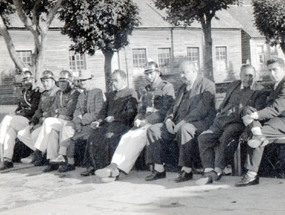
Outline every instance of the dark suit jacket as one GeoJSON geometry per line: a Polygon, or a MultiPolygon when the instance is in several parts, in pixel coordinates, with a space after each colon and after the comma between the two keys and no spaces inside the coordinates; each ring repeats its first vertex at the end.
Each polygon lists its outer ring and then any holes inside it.
{"type": "Polygon", "coordinates": [[[98,117],[98,121],[103,122],[106,116],[114,116],[114,122],[120,122],[126,125],[127,126],[131,127],[134,119],[137,113],[137,93],[132,89],[126,88],[116,92],[113,91],[106,94],[106,101],[103,106],[100,112],[98,117]]]}
{"type": "MultiPolygon", "coordinates": [[[[245,101],[245,106],[251,106],[257,109],[258,110],[265,107],[266,102],[265,104],[267,93],[260,84],[256,83],[253,86],[252,91],[246,94],[243,98],[246,102],[245,101]]],[[[240,80],[232,82],[226,93],[226,95],[218,110],[218,112],[226,106],[228,102],[230,97],[234,91],[235,90],[242,85],[240,80]]],[[[240,107],[240,112],[242,111],[244,107],[240,107]]]]}
{"type": "MultiPolygon", "coordinates": [[[[215,84],[211,81],[201,76],[198,76],[192,87],[190,95],[190,105],[188,109],[187,115],[184,120],[189,123],[197,121],[204,121],[208,124],[211,124],[215,116],[215,84]]],[[[183,97],[184,93],[186,90],[187,85],[184,84],[179,88],[177,96],[171,109],[169,110],[166,118],[174,119],[179,109],[178,109],[183,97]]],[[[179,122],[175,122],[176,124],[179,122]]]]}
{"type": "Polygon", "coordinates": [[[258,111],[257,111],[259,118],[258,120],[266,120],[271,119],[275,117],[277,117],[281,118],[284,123],[284,124],[283,124],[279,126],[284,126],[285,123],[285,78],[283,78],[278,85],[275,90],[272,90],[267,100],[267,104],[266,107],[258,111]]]}

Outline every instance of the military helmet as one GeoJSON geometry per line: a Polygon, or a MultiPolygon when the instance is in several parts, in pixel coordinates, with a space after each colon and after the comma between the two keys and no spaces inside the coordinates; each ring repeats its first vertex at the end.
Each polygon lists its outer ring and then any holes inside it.
{"type": "Polygon", "coordinates": [[[71,82],[72,80],[72,75],[70,71],[66,70],[62,70],[59,75],[59,81],[66,81],[71,82]]]}
{"type": "Polygon", "coordinates": [[[22,78],[22,82],[32,82],[33,77],[32,76],[32,72],[28,70],[25,70],[23,73],[22,78]]]}
{"type": "Polygon", "coordinates": [[[148,61],[144,67],[144,72],[145,74],[151,72],[151,71],[155,71],[160,72],[159,68],[157,63],[153,61],[149,61],[149,63],[148,61]]]}
{"type": "Polygon", "coordinates": [[[45,70],[44,72],[43,70],[42,77],[40,78],[41,82],[43,79],[51,79],[55,80],[54,77],[54,76],[53,72],[49,70],[45,70]]]}

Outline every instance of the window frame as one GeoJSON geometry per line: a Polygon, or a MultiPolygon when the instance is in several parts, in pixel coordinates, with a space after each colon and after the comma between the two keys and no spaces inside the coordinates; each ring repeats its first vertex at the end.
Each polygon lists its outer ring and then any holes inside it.
{"type": "Polygon", "coordinates": [[[24,65],[28,67],[32,67],[33,66],[32,51],[33,50],[16,50],[17,55],[23,63],[24,65]],[[23,53],[30,53],[30,56],[23,56],[23,53]],[[27,59],[30,58],[30,61],[25,60],[23,59],[27,59]]]}
{"type": "Polygon", "coordinates": [[[77,71],[82,69],[86,69],[87,67],[86,55],[84,54],[75,53],[75,51],[69,50],[69,68],[73,71],[77,71]],[[73,58],[75,59],[72,59],[73,58]]]}
{"type": "Polygon", "coordinates": [[[200,67],[200,47],[196,46],[188,46],[186,49],[187,60],[188,60],[195,63],[195,64],[199,71],[200,67]],[[196,56],[193,56],[194,58],[197,57],[197,59],[196,60],[192,60],[191,57],[191,55],[189,54],[194,53],[196,52],[191,52],[188,50],[197,50],[196,56]]]}
{"type": "Polygon", "coordinates": [[[145,48],[132,48],[132,59],[133,67],[136,68],[143,68],[147,62],[147,49],[145,48]],[[135,53],[137,56],[141,55],[140,53],[136,53],[133,51],[140,51],[138,50],[143,51],[144,51],[145,56],[144,61],[143,63],[141,59],[142,59],[144,58],[139,58],[135,57],[135,53]]]}

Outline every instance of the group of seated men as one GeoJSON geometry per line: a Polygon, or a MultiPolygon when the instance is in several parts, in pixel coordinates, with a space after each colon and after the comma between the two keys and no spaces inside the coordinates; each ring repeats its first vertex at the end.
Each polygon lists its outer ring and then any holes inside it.
{"type": "Polygon", "coordinates": [[[225,153],[227,145],[233,138],[237,139],[242,135],[247,145],[246,173],[236,186],[254,185],[259,183],[258,171],[261,161],[264,148],[272,139],[284,136],[285,132],[285,62],[280,58],[275,58],[267,61],[267,67],[274,85],[270,91],[266,90],[256,82],[256,71],[254,67],[248,64],[241,67],[240,74],[240,80],[231,83],[219,108],[216,111],[215,104],[216,90],[213,82],[199,74],[196,65],[189,61],[182,62],[179,67],[180,77],[183,83],[175,94],[174,88],[172,84],[162,79],[158,64],[152,61],[148,62],[144,69],[145,79],[149,84],[139,90],[139,100],[135,90],[127,88],[127,77],[124,71],[116,70],[112,73],[111,80],[113,91],[106,94],[105,102],[101,90],[91,86],[91,76],[86,76],[86,72],[82,71],[79,77],[73,78],[71,73],[65,70],[61,72],[57,81],[51,71],[47,70],[42,73],[41,82],[44,90],[41,94],[35,86],[34,80],[30,71],[23,72],[22,84],[23,88],[19,104],[14,114],[5,116],[0,125],[1,160],[0,171],[13,167],[12,160],[16,139],[30,148],[33,152],[30,156],[22,159],[22,163],[32,163],[36,166],[49,165],[42,171],[47,172],[57,170],[61,172],[67,172],[75,169],[74,156],[79,142],[86,141],[84,159],[86,170],[80,174],[86,176],[97,175],[103,181],[115,181],[121,172],[128,174],[145,148],[145,162],[152,167],[151,174],[146,177],[146,182],[166,177],[165,164],[174,144],[178,147],[178,165],[181,169],[175,182],[183,182],[193,179],[193,169],[196,156],[200,157],[204,170],[202,175],[195,184],[209,184],[219,180],[222,176],[226,163],[226,157],[233,157],[234,150],[229,154],[225,153]]]}

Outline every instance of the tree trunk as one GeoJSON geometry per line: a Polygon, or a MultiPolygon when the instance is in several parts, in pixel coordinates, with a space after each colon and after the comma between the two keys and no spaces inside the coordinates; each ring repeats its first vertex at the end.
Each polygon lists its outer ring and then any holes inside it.
{"type": "Polygon", "coordinates": [[[104,56],[105,58],[104,67],[105,75],[106,91],[108,92],[112,91],[111,79],[112,69],[112,58],[114,54],[114,52],[112,51],[103,51],[104,56]]]}
{"type": "Polygon", "coordinates": [[[36,47],[35,49],[34,56],[34,60],[35,66],[34,64],[35,74],[35,78],[38,82],[40,79],[41,73],[43,72],[44,54],[46,43],[47,37],[47,32],[42,32],[41,37],[41,41],[39,47],[36,47]]]}
{"type": "Polygon", "coordinates": [[[7,49],[11,58],[15,64],[17,68],[18,68],[22,71],[24,67],[24,66],[23,62],[20,59],[17,54],[11,37],[6,26],[5,25],[1,16],[0,17],[0,32],[4,39],[6,44],[7,49]]]}
{"type": "Polygon", "coordinates": [[[204,61],[205,69],[204,67],[205,72],[205,76],[211,80],[214,80],[213,73],[213,67],[212,48],[211,24],[211,20],[207,19],[201,22],[205,42],[204,53],[204,61]]]}

